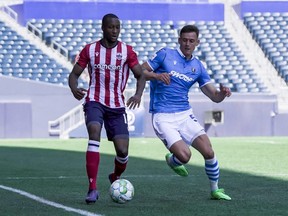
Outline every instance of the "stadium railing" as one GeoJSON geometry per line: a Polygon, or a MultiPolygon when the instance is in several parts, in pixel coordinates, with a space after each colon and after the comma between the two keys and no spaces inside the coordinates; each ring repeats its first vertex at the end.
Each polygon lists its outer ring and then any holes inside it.
{"type": "Polygon", "coordinates": [[[60,138],[65,139],[69,138],[69,133],[80,126],[85,122],[82,103],[68,112],[61,116],[55,120],[51,121],[48,122],[48,131],[50,136],[55,136],[60,138]]]}
{"type": "MultiPolygon", "coordinates": [[[[69,133],[85,123],[85,116],[83,112],[83,108],[82,104],[79,104],[79,105],[69,111],[63,115],[56,119],[48,122],[48,131],[50,136],[53,137],[58,137],[62,139],[66,139],[69,138],[69,133]]],[[[135,93],[133,89],[126,89],[124,93],[126,99],[130,97],[135,93]]],[[[144,103],[142,99],[141,102],[140,106],[143,107],[144,103]]]]}

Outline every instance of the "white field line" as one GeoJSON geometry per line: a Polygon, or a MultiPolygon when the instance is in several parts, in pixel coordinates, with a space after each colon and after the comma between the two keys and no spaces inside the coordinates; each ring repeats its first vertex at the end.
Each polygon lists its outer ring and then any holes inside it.
{"type": "Polygon", "coordinates": [[[40,180],[58,179],[66,179],[87,178],[86,176],[49,176],[51,177],[46,176],[38,177],[40,176],[34,177],[30,176],[20,177],[22,176],[17,176],[15,177],[8,177],[0,178],[0,179],[13,180],[38,180],[42,179],[40,180]]]}
{"type": "Polygon", "coordinates": [[[259,144],[257,143],[269,144],[280,145],[284,145],[284,143],[280,141],[268,140],[260,139],[262,140],[258,139],[260,140],[250,140],[246,139],[244,140],[245,139],[241,140],[241,142],[250,143],[252,142],[255,143],[259,144]]]}
{"type": "MultiPolygon", "coordinates": [[[[39,177],[27,176],[23,177],[25,176],[8,177],[10,176],[6,177],[0,177],[0,181],[1,179],[6,180],[40,180],[59,179],[75,179],[88,178],[85,176],[45,176],[39,177]]],[[[165,175],[123,175],[122,178],[156,178],[154,177],[160,178],[175,177],[173,176],[178,177],[178,175],[174,174],[169,174],[165,175]]],[[[97,176],[100,177],[104,177],[102,176],[97,176]]]]}
{"type": "MultiPolygon", "coordinates": [[[[19,176],[17,177],[5,177],[1,178],[0,176],[0,180],[38,180],[61,179],[75,179],[88,178],[85,176],[62,176],[38,177],[23,177],[19,176]]],[[[170,177],[178,177],[178,175],[174,174],[168,174],[166,175],[123,175],[122,178],[158,178],[158,179],[170,177]]],[[[249,172],[248,175],[262,176],[265,177],[284,177],[288,176],[288,173],[268,173],[262,172],[264,173],[258,172],[249,172]]],[[[203,175],[199,175],[193,174],[190,176],[198,177],[203,175]]],[[[239,176],[242,175],[243,175],[243,171],[239,171],[241,170],[237,171],[240,172],[239,176]]],[[[222,174],[221,174],[221,176],[226,176],[222,174]]],[[[100,177],[102,176],[97,176],[100,177]]]]}
{"type": "MultiPolygon", "coordinates": [[[[0,177],[0,180],[40,180],[59,179],[85,179],[88,177],[84,176],[43,176],[41,177],[37,176],[31,177],[33,176],[21,176],[11,177],[7,176],[9,177],[0,177]]],[[[122,178],[161,178],[174,177],[178,177],[178,175],[174,174],[169,174],[165,175],[123,175],[122,178]]],[[[255,171],[247,173],[249,175],[253,175],[267,177],[284,177],[288,176],[288,173],[268,173],[262,172],[264,173],[258,172],[253,172],[255,171]]],[[[243,175],[243,171],[244,173],[246,172],[242,170],[238,170],[239,174],[237,175],[243,175]]],[[[193,177],[198,177],[203,175],[192,174],[193,177]]],[[[220,176],[228,176],[226,175],[220,174],[222,175],[220,176]]],[[[97,176],[100,177],[102,176],[97,176]]]]}
{"type": "Polygon", "coordinates": [[[44,204],[47,205],[57,208],[65,210],[65,211],[77,213],[77,214],[87,216],[103,216],[98,214],[97,214],[86,211],[85,210],[77,209],[65,206],[61,204],[47,200],[43,198],[37,196],[21,190],[9,187],[2,185],[0,185],[0,187],[1,189],[13,192],[19,194],[28,198],[44,204]]]}

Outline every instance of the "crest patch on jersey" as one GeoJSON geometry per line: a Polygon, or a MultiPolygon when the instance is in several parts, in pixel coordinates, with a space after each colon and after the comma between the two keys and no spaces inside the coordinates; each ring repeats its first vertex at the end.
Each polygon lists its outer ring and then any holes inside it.
{"type": "Polygon", "coordinates": [[[191,70],[193,74],[194,73],[196,72],[196,68],[192,68],[191,70]]]}
{"type": "Polygon", "coordinates": [[[116,55],[116,59],[119,60],[123,59],[122,58],[122,53],[117,53],[116,55]]]}
{"type": "Polygon", "coordinates": [[[151,60],[155,60],[153,59],[156,58],[157,54],[155,52],[151,58],[151,60]]]}
{"type": "Polygon", "coordinates": [[[99,52],[96,52],[95,55],[97,58],[99,56],[99,52]]]}

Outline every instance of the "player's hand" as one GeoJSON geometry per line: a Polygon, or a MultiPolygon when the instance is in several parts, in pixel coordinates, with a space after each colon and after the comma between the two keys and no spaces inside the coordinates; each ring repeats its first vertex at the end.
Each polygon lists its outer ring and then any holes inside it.
{"type": "Polygon", "coordinates": [[[171,84],[170,83],[170,74],[166,73],[160,73],[159,75],[158,73],[156,79],[161,81],[165,83],[167,85],[171,84]]]}
{"type": "Polygon", "coordinates": [[[230,88],[228,87],[223,86],[222,82],[221,84],[220,82],[220,92],[226,97],[230,97],[232,93],[231,92],[230,88]]]}
{"type": "Polygon", "coordinates": [[[140,105],[141,101],[141,96],[135,95],[131,97],[128,99],[128,100],[126,104],[128,108],[133,109],[135,109],[137,106],[137,109],[140,105]]]}
{"type": "Polygon", "coordinates": [[[77,100],[79,100],[83,99],[87,91],[86,89],[82,88],[77,88],[75,89],[71,89],[72,93],[77,100]]]}

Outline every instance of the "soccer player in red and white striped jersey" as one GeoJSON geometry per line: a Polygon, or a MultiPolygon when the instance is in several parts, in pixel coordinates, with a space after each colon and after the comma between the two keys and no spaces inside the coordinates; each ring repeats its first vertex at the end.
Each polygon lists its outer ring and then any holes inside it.
{"type": "Polygon", "coordinates": [[[114,162],[114,171],[108,176],[111,183],[120,177],[121,174],[125,171],[128,159],[129,134],[125,106],[132,109],[139,107],[143,91],[145,87],[145,79],[144,74],[138,60],[137,55],[131,46],[124,43],[118,40],[120,29],[120,20],[115,14],[106,14],[102,20],[102,25],[103,37],[98,41],[88,44],[82,49],[72,70],[69,76],[69,86],[75,98],[81,101],[85,96],[84,110],[86,121],[86,125],[89,137],[86,155],[86,169],[89,182],[89,189],[86,198],[86,204],[95,203],[99,196],[97,189],[97,176],[100,159],[99,151],[102,125],[104,124],[108,139],[114,143],[116,154],[114,162]],[[137,81],[135,94],[127,100],[126,106],[123,94],[125,89],[129,75],[130,69],[137,81]],[[90,79],[88,90],[78,87],[78,79],[87,66],[90,79]]]}

